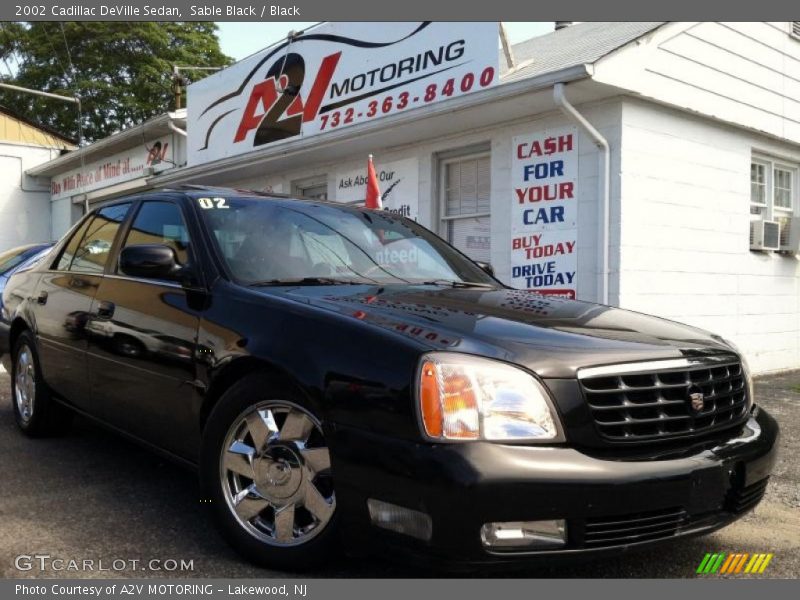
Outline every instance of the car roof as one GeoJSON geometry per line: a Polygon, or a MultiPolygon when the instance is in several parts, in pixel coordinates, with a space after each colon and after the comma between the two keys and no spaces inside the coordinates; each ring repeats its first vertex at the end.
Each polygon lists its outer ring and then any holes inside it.
{"type": "Polygon", "coordinates": [[[96,210],[115,205],[133,201],[163,198],[167,196],[178,197],[182,196],[192,199],[207,197],[213,194],[229,198],[243,198],[270,201],[287,206],[300,204],[307,205],[324,205],[339,208],[351,208],[367,210],[372,210],[362,206],[328,200],[313,199],[300,196],[269,192],[262,192],[254,190],[230,188],[218,186],[187,185],[171,188],[165,188],[152,190],[129,196],[121,197],[100,206],[96,210]]]}

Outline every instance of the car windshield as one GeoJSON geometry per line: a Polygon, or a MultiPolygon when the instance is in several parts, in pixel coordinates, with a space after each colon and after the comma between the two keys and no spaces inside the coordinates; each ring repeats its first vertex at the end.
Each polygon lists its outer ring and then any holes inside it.
{"type": "Polygon", "coordinates": [[[386,212],[297,202],[293,207],[284,202],[252,198],[198,199],[207,226],[215,238],[222,256],[236,280],[251,285],[362,283],[381,284],[404,283],[494,287],[497,283],[478,266],[433,234],[409,219],[386,212]]]}

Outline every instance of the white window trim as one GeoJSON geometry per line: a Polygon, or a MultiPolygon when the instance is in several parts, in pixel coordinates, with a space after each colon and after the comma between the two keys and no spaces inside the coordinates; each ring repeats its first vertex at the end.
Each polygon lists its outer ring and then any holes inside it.
{"type": "Polygon", "coordinates": [[[482,212],[480,213],[471,213],[462,215],[458,215],[444,216],[440,218],[444,222],[466,219],[475,218],[487,217],[491,217],[491,212],[482,212]]]}
{"type": "Polygon", "coordinates": [[[772,166],[772,192],[771,201],[773,213],[776,211],[785,214],[781,216],[797,214],[798,196],[798,167],[788,164],[775,161],[772,166]],[[788,208],[776,206],[774,195],[775,189],[774,172],[777,168],[790,173],[791,194],[790,199],[791,206],[788,208]]]}
{"type": "Polygon", "coordinates": [[[766,209],[761,215],[750,215],[752,220],[762,220],[771,221],[781,217],[792,216],[800,216],[800,165],[792,163],[780,158],[758,154],[751,157],[751,163],[765,165],[765,194],[766,204],[753,203],[751,196],[748,206],[758,207],[766,209]],[[790,209],[776,207],[774,203],[775,179],[775,168],[788,171],[792,174],[792,190],[791,201],[792,205],[790,209]]]}
{"type": "MultiPolygon", "coordinates": [[[[754,164],[764,167],[765,180],[764,183],[764,194],[765,202],[761,203],[753,202],[752,197],[752,191],[751,193],[749,205],[762,208],[769,208],[770,176],[772,168],[770,162],[759,158],[753,157],[751,160],[751,165],[754,164]]],[[[750,182],[752,187],[753,182],[751,177],[750,182]]]]}
{"type": "Polygon", "coordinates": [[[291,181],[291,186],[292,194],[297,195],[302,195],[303,190],[315,187],[326,186],[326,190],[328,187],[328,174],[322,174],[291,181]]]}

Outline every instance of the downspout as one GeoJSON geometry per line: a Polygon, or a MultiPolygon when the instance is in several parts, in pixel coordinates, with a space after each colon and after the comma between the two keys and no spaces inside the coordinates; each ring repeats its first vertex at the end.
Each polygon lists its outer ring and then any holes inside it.
{"type": "Polygon", "coordinates": [[[567,117],[583,129],[600,151],[599,156],[599,198],[601,198],[601,216],[599,220],[598,241],[598,256],[600,256],[600,267],[597,274],[598,303],[609,305],[609,257],[610,201],[611,157],[609,143],[596,128],[569,102],[565,95],[565,83],[555,83],[553,91],[554,102],[567,117]]]}
{"type": "Polygon", "coordinates": [[[187,132],[184,130],[178,127],[171,121],[170,120],[167,124],[168,128],[172,131],[184,137],[187,137],[187,132]]]}

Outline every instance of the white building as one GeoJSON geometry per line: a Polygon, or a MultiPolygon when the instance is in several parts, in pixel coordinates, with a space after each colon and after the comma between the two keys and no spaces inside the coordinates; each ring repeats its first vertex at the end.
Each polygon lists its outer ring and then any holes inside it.
{"type": "MultiPolygon", "coordinates": [[[[511,286],[604,302],[693,324],[719,333],[742,347],[756,373],[800,366],[800,264],[797,257],[800,210],[800,23],[582,23],[513,46],[514,66],[497,53],[496,24],[433,24],[428,30],[416,24],[327,24],[320,26],[383,45],[372,50],[316,41],[307,34],[257,54],[190,87],[186,166],[143,177],[145,188],[197,183],[294,193],[350,202],[362,197],[367,154],[374,154],[387,206],[414,217],[478,260],[491,260],[499,278],[511,286]],[[758,232],[766,221],[765,249],[751,249],[751,231],[758,232]]],[[[93,191],[97,201],[123,192],[120,188],[93,191]]],[[[28,172],[59,177],[52,164],[28,172]]]]}
{"type": "Polygon", "coordinates": [[[74,147],[69,140],[53,132],[31,123],[8,109],[0,107],[0,180],[0,251],[21,245],[48,241],[52,239],[49,205],[49,180],[38,180],[25,172],[29,169],[51,160],[61,152],[74,147]]]}
{"type": "Polygon", "coordinates": [[[185,110],[164,114],[50,161],[28,169],[28,175],[43,178],[49,183],[46,198],[49,205],[46,210],[56,238],[64,234],[84,212],[87,206],[93,206],[115,197],[151,188],[150,180],[157,174],[185,165],[185,110]]]}

